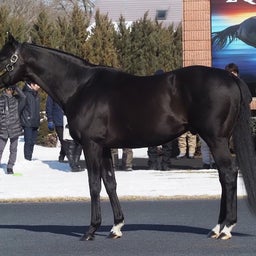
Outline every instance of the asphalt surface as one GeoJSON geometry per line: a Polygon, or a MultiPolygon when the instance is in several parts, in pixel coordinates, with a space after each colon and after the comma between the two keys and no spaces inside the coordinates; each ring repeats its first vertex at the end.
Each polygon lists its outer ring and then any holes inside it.
{"type": "Polygon", "coordinates": [[[154,256],[158,255],[165,256],[217,256],[251,256],[256,254],[256,238],[255,219],[249,212],[244,200],[238,200],[238,223],[234,230],[232,239],[225,241],[206,238],[208,231],[216,224],[219,207],[219,200],[169,200],[167,201],[122,201],[121,203],[125,216],[125,225],[122,230],[124,235],[121,239],[113,240],[106,238],[113,224],[113,217],[109,202],[102,202],[102,225],[96,234],[95,241],[79,241],[80,237],[87,230],[90,218],[90,204],[86,202],[52,203],[24,203],[0,204],[0,255],[13,256],[33,256],[37,255],[44,256],[121,256],[154,256]]]}

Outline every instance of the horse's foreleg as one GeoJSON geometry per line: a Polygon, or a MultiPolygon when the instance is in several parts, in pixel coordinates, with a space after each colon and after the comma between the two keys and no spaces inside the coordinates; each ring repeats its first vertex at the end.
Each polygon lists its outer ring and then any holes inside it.
{"type": "Polygon", "coordinates": [[[101,162],[102,164],[102,148],[96,145],[97,144],[92,144],[85,152],[86,161],[88,174],[89,185],[91,201],[91,222],[87,232],[82,236],[81,240],[93,240],[94,238],[94,234],[101,224],[101,211],[100,202],[101,180],[101,169],[103,168],[101,162]]]}
{"type": "Polygon", "coordinates": [[[224,240],[230,239],[232,237],[231,232],[237,221],[237,175],[238,173],[237,168],[234,167],[232,163],[232,159],[229,151],[228,144],[227,140],[223,140],[218,143],[212,148],[212,152],[218,169],[222,192],[221,197],[220,211],[218,223],[211,231],[208,236],[212,238],[216,238],[224,240]]]}
{"type": "Polygon", "coordinates": [[[94,234],[101,224],[101,213],[100,200],[101,182],[100,175],[98,174],[93,173],[87,167],[88,172],[89,182],[91,201],[91,222],[87,232],[82,236],[81,240],[93,240],[94,238],[94,234]]]}
{"type": "Polygon", "coordinates": [[[112,164],[111,154],[109,149],[105,149],[104,152],[104,161],[103,163],[104,167],[102,170],[102,178],[107,192],[109,197],[113,212],[114,216],[114,225],[111,230],[109,236],[109,238],[120,238],[122,235],[121,228],[123,227],[124,223],[124,218],[123,213],[121,209],[120,203],[116,192],[116,187],[117,187],[114,170],[112,164]]]}

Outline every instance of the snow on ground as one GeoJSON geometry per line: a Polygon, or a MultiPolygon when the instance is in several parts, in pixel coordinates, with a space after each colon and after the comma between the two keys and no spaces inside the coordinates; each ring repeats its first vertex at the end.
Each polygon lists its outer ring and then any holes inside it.
{"type": "MultiPolygon", "coordinates": [[[[75,173],[70,172],[68,163],[60,163],[57,161],[59,153],[59,147],[54,148],[50,148],[39,146],[35,146],[32,162],[23,159],[23,150],[24,142],[22,136],[19,141],[17,161],[14,167],[15,175],[6,175],[6,164],[8,160],[9,148],[9,144],[7,144],[2,158],[0,172],[0,201],[10,200],[37,199],[44,198],[57,199],[90,198],[89,192],[87,171],[75,173]]],[[[117,193],[120,198],[138,197],[145,198],[171,197],[214,196],[220,196],[220,185],[216,170],[203,170],[182,170],[160,171],[138,170],[130,172],[116,171],[117,189],[117,193]]],[[[147,148],[133,149],[134,157],[143,158],[147,158],[147,148]]],[[[239,174],[238,185],[238,196],[245,196],[245,191],[243,181],[239,174]]],[[[101,194],[102,198],[108,197],[103,185],[101,194]]]]}

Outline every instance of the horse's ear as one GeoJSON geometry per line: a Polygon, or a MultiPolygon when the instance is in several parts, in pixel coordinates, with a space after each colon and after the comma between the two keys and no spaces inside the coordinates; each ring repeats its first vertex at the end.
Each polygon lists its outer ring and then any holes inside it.
{"type": "Polygon", "coordinates": [[[7,32],[7,40],[8,42],[14,44],[12,43],[17,43],[17,42],[13,36],[10,32],[7,32]]]}

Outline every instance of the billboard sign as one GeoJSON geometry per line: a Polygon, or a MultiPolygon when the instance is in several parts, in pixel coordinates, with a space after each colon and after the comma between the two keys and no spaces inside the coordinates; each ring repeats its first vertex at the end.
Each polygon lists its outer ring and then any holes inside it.
{"type": "Polygon", "coordinates": [[[224,68],[227,64],[232,62],[238,65],[241,78],[245,80],[249,86],[253,94],[256,95],[256,0],[211,0],[211,27],[212,49],[212,67],[224,68]]]}

